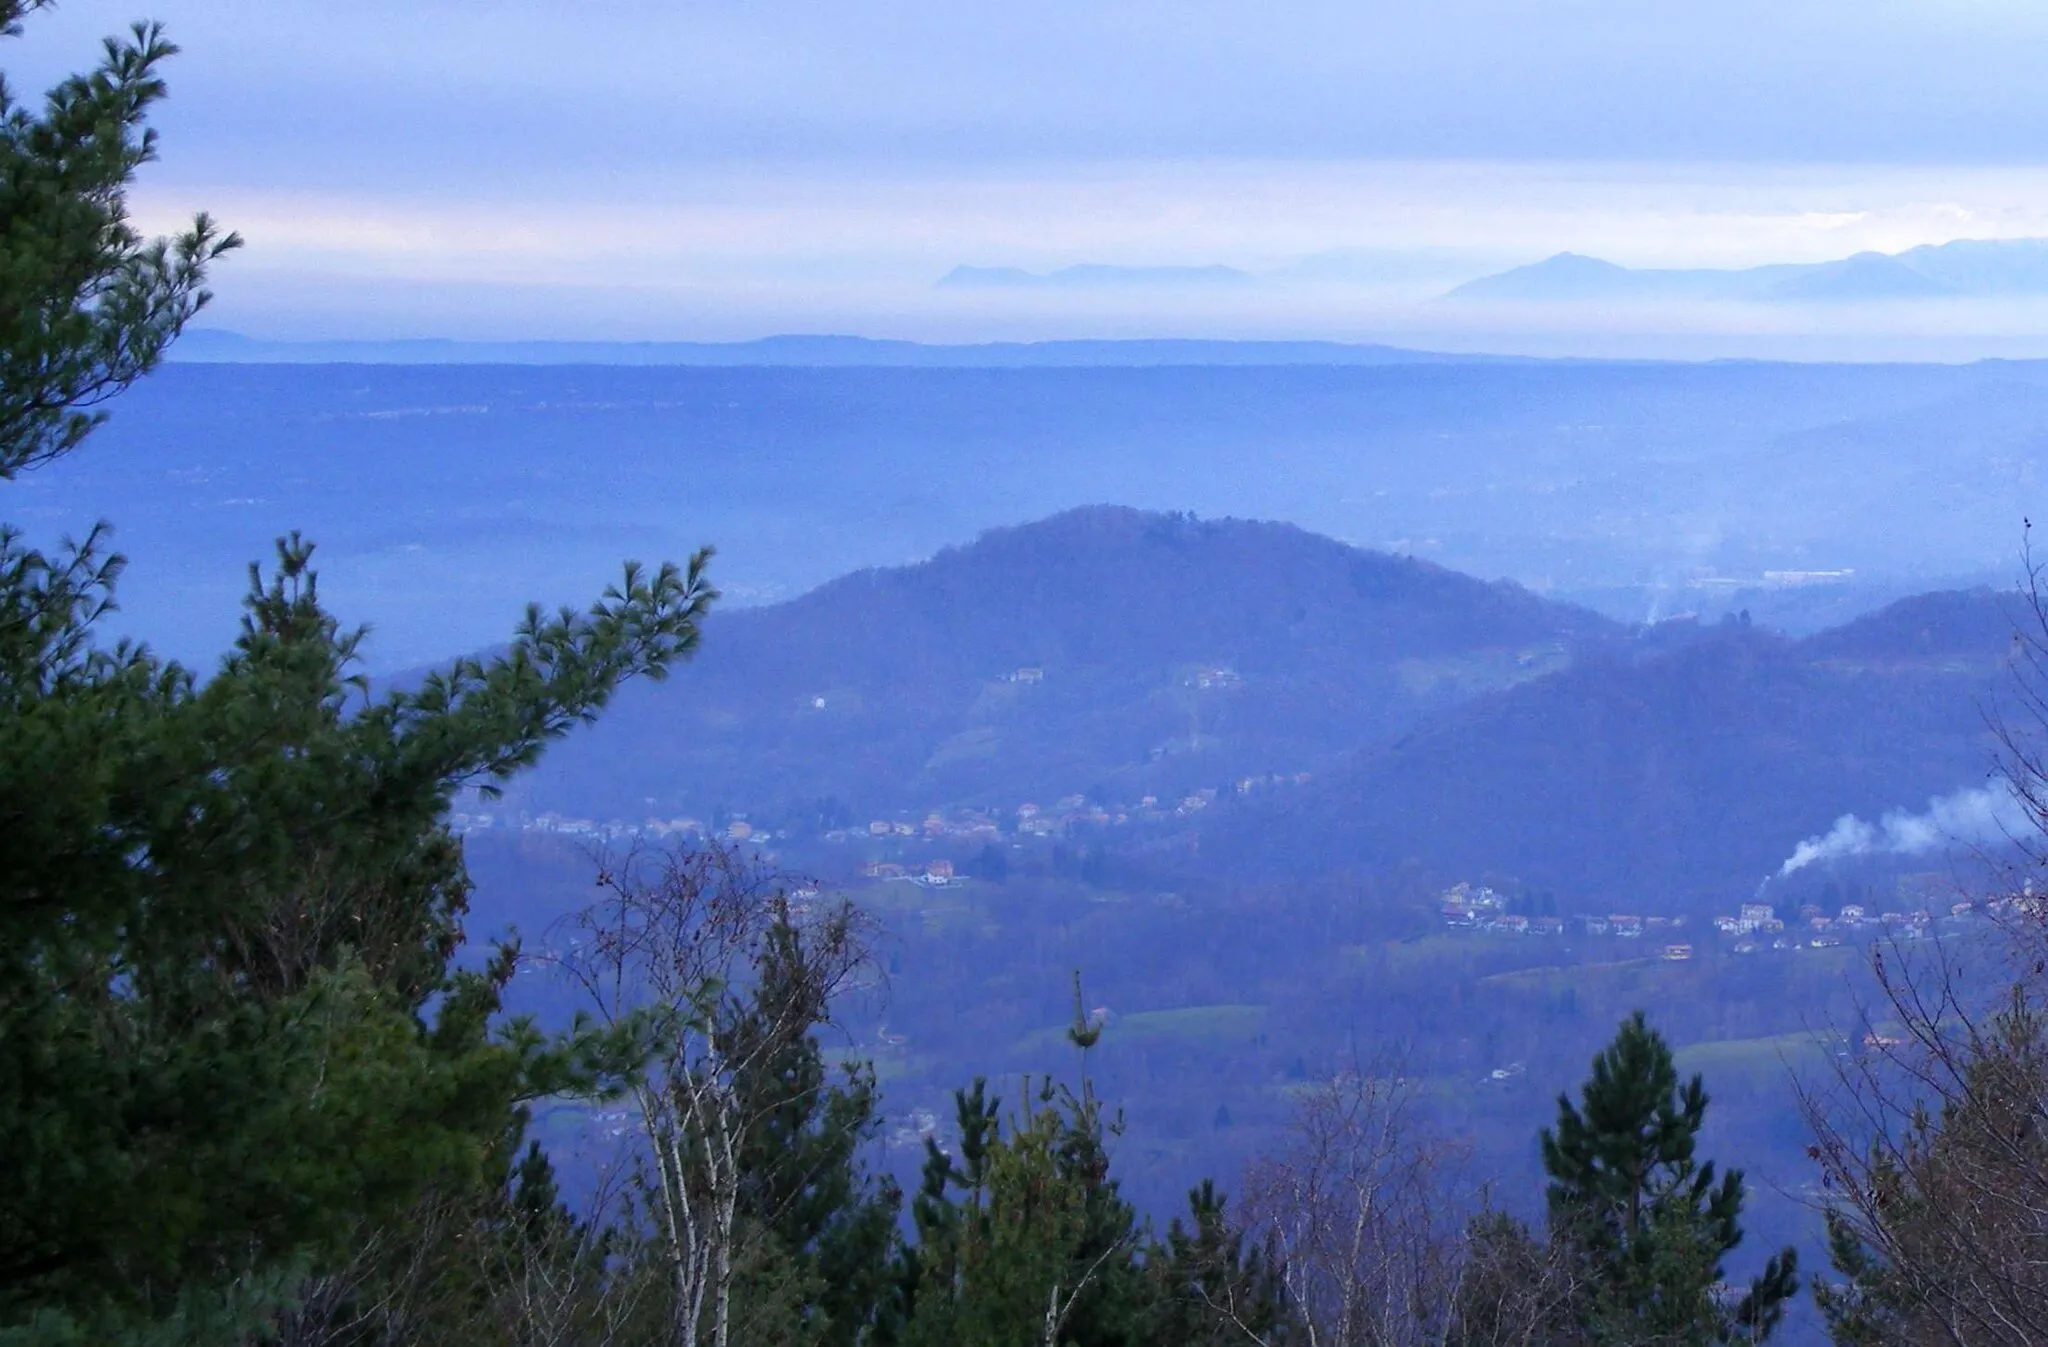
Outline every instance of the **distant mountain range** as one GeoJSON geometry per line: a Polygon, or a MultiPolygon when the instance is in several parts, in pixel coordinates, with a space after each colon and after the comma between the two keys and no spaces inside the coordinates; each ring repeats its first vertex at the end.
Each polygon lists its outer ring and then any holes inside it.
{"type": "MultiPolygon", "coordinates": [[[[1533,358],[1435,353],[1381,345],[1314,341],[1244,341],[1189,339],[1074,340],[941,344],[832,335],[783,335],[742,342],[463,341],[443,339],[342,340],[269,340],[215,328],[188,332],[172,349],[174,362],[216,364],[526,365],[743,368],[1054,368],[1201,366],[1369,366],[1443,362],[1503,364],[1535,363],[1533,358]]],[[[1229,270],[1193,267],[1192,273],[1229,270]]]]}
{"type": "Polygon", "coordinates": [[[1895,254],[1867,252],[1825,263],[1769,265],[1745,269],[1637,269],[1570,252],[1466,283],[1449,292],[1449,298],[1535,302],[1605,300],[1665,300],[1776,303],[1821,303],[2048,296],[2048,239],[1960,240],[1940,245],[1924,245],[1895,254]]]}

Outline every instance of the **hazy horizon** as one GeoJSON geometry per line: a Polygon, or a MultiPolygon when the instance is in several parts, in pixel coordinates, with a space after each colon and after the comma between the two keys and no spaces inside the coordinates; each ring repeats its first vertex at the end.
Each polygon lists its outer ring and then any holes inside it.
{"type": "MultiPolygon", "coordinates": [[[[141,177],[137,220],[163,230],[202,206],[245,234],[250,246],[219,273],[210,324],[267,339],[746,340],[785,332],[944,342],[1134,337],[1328,340],[1535,354],[1941,359],[2048,354],[2048,302],[1823,307],[1611,306],[1589,313],[1441,303],[1458,283],[1567,250],[1640,267],[1810,262],[1966,238],[2048,237],[2048,98],[2024,72],[2048,19],[2019,5],[1980,3],[1961,11],[1819,3],[1556,20],[1490,0],[1391,14],[1312,5],[1257,16],[1145,4],[1107,12],[1047,2],[991,14],[905,0],[857,16],[802,14],[782,4],[677,9],[636,1],[573,17],[536,4],[323,7],[293,2],[246,10],[171,0],[149,7],[184,46],[160,122],[167,154],[141,177]],[[936,282],[958,265],[1049,271],[1076,265],[1236,268],[1258,284],[950,292],[936,282]]],[[[134,17],[108,0],[72,0],[40,18],[14,47],[14,89],[38,92],[134,17]]]]}

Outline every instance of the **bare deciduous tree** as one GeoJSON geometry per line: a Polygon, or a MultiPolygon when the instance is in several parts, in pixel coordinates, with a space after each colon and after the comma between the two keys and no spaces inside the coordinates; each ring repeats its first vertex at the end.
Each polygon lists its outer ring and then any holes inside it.
{"type": "Polygon", "coordinates": [[[1433,1135],[1416,1115],[1416,1085],[1393,1070],[1353,1069],[1311,1088],[1298,1103],[1286,1151],[1252,1164],[1246,1179],[1246,1211],[1253,1230],[1271,1240],[1291,1302],[1302,1317],[1307,1340],[1316,1347],[1419,1347],[1447,1342],[1463,1264],[1465,1221],[1471,1207],[1464,1199],[1461,1149],[1433,1135]]]}
{"type": "Polygon", "coordinates": [[[1816,1293],[1836,1340],[1844,1344],[2030,1344],[2048,1342],[2048,910],[2027,873],[2048,864],[2048,603],[2042,567],[2028,550],[2016,621],[2009,699],[1987,716],[1999,744],[1998,771],[2026,819],[2012,836],[2027,862],[2008,873],[2002,920],[1991,930],[1956,939],[1882,942],[1872,954],[1875,997],[1859,1018],[1868,1031],[1857,1033],[1828,1083],[1801,1089],[1801,1103],[1812,1130],[1836,1275],[1816,1282],[1816,1293]]]}
{"type": "Polygon", "coordinates": [[[1468,1225],[1449,1340],[1459,1347],[1564,1347],[1577,1341],[1573,1328],[1574,1312],[1586,1287],[1578,1264],[1554,1242],[1535,1237],[1522,1223],[1499,1211],[1487,1211],[1468,1225]]]}
{"type": "Polygon", "coordinates": [[[734,1332],[734,1278],[748,1256],[740,1244],[759,1223],[740,1220],[744,1150],[754,1127],[788,1101],[777,1094],[773,1066],[779,1055],[829,1020],[832,1005],[869,963],[871,923],[848,902],[814,905],[791,897],[782,878],[737,850],[713,846],[672,851],[638,849],[600,866],[598,901],[569,923],[559,961],[600,1021],[614,1028],[648,1025],[648,1063],[627,1085],[645,1133],[652,1215],[674,1298],[672,1320],[676,1342],[729,1347],[734,1332]],[[780,940],[780,982],[773,997],[754,997],[752,980],[771,941],[780,940]]]}
{"type": "MultiPolygon", "coordinates": [[[[1954,948],[1906,951],[1891,945],[1873,959],[1885,1032],[1838,1062],[1831,1089],[1803,1089],[1801,1103],[1816,1140],[1809,1154],[1820,1164],[1824,1207],[1839,1279],[1821,1281],[1817,1293],[1841,1343],[2033,1344],[2048,1341],[2048,1015],[2034,969],[1987,992],[1954,948]]],[[[2003,971],[2002,952],[1978,944],[1974,952],[1983,965],[2003,971]]]]}
{"type": "Polygon", "coordinates": [[[556,1207],[543,1212],[520,1211],[500,1194],[429,1195],[402,1221],[368,1233],[345,1264],[300,1282],[261,1340],[272,1347],[429,1347],[459,1333],[464,1341],[503,1347],[610,1347],[633,1340],[643,1297],[640,1265],[616,1245],[624,1227],[612,1219],[624,1206],[616,1184],[607,1177],[585,1200],[581,1218],[556,1207]]]}
{"type": "Polygon", "coordinates": [[[631,1240],[630,1224],[621,1218],[628,1206],[614,1175],[607,1171],[585,1203],[586,1213],[578,1219],[561,1210],[518,1213],[510,1237],[478,1241],[475,1255],[491,1310],[490,1319],[504,1347],[609,1347],[636,1340],[646,1288],[644,1266],[622,1242],[631,1240]]]}

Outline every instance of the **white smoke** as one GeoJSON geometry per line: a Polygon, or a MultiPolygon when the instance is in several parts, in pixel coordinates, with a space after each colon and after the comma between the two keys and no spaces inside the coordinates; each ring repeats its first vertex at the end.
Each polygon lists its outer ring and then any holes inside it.
{"type": "Polygon", "coordinates": [[[1783,877],[1817,862],[1870,854],[1919,855],[1950,844],[1993,842],[2017,836],[2032,825],[2024,807],[2005,784],[1999,783],[1934,798],[1924,812],[1891,811],[1874,824],[1852,815],[1843,815],[1827,833],[1801,841],[1777,874],[1783,877]]]}

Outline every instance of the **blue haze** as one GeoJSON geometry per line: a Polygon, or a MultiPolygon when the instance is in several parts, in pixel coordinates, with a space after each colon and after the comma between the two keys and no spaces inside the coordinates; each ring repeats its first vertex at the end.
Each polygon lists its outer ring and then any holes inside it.
{"type": "Polygon", "coordinates": [[[1814,366],[1752,364],[1446,363],[1412,365],[1116,368],[643,368],[547,366],[173,365],[128,396],[93,449],[17,483],[11,516],[44,540],[110,517],[132,559],[120,622],[185,657],[208,659],[232,634],[245,565],[291,527],[320,541],[329,594],[345,618],[375,623],[372,658],[380,669],[412,665],[502,638],[525,603],[590,600],[625,558],[680,558],[702,542],[720,545],[717,577],[738,604],[793,595],[850,569],[915,560],[990,528],[1093,502],[1287,520],[1361,546],[1401,552],[1590,603],[1630,620],[1734,602],[1808,629],[1937,579],[2014,573],[2024,515],[2038,508],[2048,409],[2048,365],[1814,366]],[[1767,571],[1854,570],[1851,586],[1779,592],[1757,590],[1767,571]]]}

